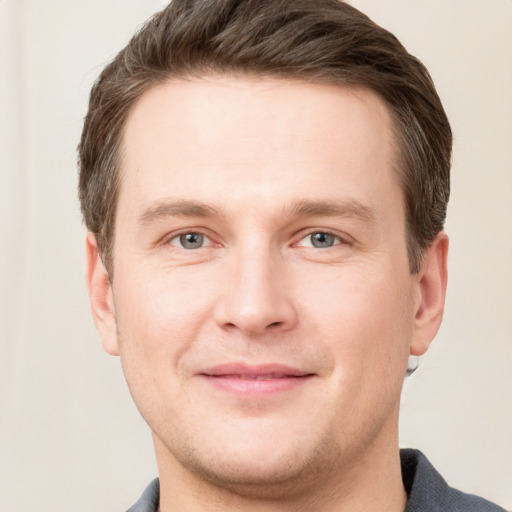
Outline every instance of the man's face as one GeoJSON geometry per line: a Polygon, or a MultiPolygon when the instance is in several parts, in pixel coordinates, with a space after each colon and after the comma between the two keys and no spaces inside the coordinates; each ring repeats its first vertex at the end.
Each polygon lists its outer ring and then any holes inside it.
{"type": "Polygon", "coordinates": [[[403,195],[398,182],[390,117],[382,101],[369,91],[283,81],[214,77],[202,80],[170,81],[146,93],[133,108],[124,135],[121,182],[115,232],[112,322],[109,333],[102,335],[107,351],[119,351],[127,381],[136,404],[153,431],[159,463],[186,468],[215,481],[232,483],[280,481],[331,470],[337,464],[347,464],[395,442],[400,390],[412,344],[421,344],[416,324],[422,301],[420,277],[409,274],[403,195]]]}

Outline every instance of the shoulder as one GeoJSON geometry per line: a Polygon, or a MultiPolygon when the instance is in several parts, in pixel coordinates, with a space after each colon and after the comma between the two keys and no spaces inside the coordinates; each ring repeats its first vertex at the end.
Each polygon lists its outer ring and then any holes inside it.
{"type": "Polygon", "coordinates": [[[408,496],[408,502],[405,512],[506,512],[503,508],[484,499],[473,495],[464,493],[450,487],[423,454],[417,450],[406,449],[401,451],[402,476],[408,496]]]}
{"type": "Polygon", "coordinates": [[[158,508],[159,498],[159,479],[157,478],[150,483],[136,503],[125,512],[157,512],[158,508]]]}

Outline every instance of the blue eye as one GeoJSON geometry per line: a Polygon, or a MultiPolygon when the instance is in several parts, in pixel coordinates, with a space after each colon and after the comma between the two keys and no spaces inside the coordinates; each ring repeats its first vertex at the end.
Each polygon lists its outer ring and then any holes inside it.
{"type": "Polygon", "coordinates": [[[323,231],[313,231],[308,234],[298,241],[297,246],[302,247],[312,248],[319,249],[327,249],[339,246],[351,245],[351,243],[348,239],[338,235],[323,231]]]}
{"type": "Polygon", "coordinates": [[[331,234],[322,232],[316,232],[308,235],[312,246],[316,248],[327,248],[331,247],[336,244],[337,240],[339,242],[338,238],[331,234]]]}
{"type": "Polygon", "coordinates": [[[197,249],[203,247],[205,243],[205,236],[200,233],[191,232],[189,233],[184,233],[172,239],[170,243],[173,245],[186,249],[197,249]]]}

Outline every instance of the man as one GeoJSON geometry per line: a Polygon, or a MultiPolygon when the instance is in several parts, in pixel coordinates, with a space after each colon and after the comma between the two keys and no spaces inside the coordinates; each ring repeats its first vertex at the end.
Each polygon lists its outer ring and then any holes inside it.
{"type": "Polygon", "coordinates": [[[443,228],[449,192],[451,130],[427,70],[391,35],[349,5],[333,0],[176,0],[150,20],[104,71],[93,89],[80,145],[80,198],[87,229],[87,279],[93,316],[105,350],[120,357],[133,399],[152,431],[159,475],[131,511],[263,510],[268,511],[410,511],[503,510],[487,501],[452,490],[419,451],[398,449],[399,400],[409,356],[424,354],[440,326],[444,304],[448,240],[443,228]]]}

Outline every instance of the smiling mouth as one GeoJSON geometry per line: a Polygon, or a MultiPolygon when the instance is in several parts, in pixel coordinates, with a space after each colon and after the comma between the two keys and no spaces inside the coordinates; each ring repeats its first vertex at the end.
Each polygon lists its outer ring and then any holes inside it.
{"type": "Polygon", "coordinates": [[[221,390],[244,396],[265,396],[277,394],[297,388],[312,378],[315,374],[307,372],[294,368],[281,365],[267,365],[253,366],[228,364],[230,365],[222,365],[210,368],[198,374],[214,387],[221,390]]]}
{"type": "Polygon", "coordinates": [[[248,380],[270,380],[288,378],[301,378],[305,376],[299,376],[283,374],[272,373],[270,374],[255,374],[257,375],[249,374],[237,374],[215,375],[207,375],[207,376],[219,378],[228,378],[248,380]]]}

